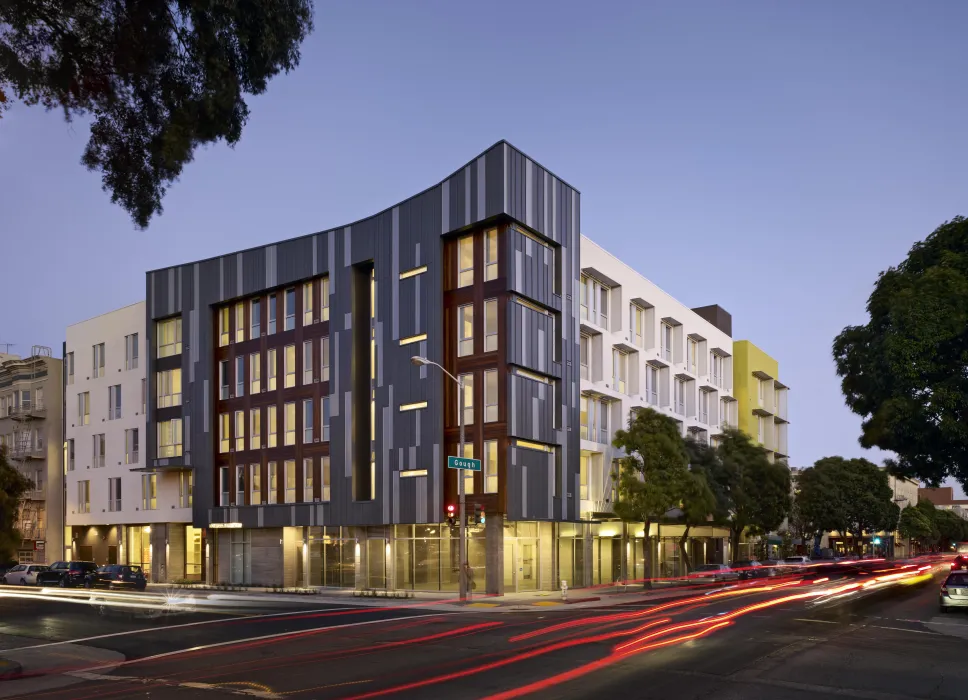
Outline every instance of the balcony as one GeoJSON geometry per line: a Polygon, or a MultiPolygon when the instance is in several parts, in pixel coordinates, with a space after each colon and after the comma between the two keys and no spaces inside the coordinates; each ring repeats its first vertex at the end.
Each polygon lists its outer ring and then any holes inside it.
{"type": "Polygon", "coordinates": [[[16,447],[9,452],[10,458],[15,461],[30,460],[44,460],[47,456],[45,447],[41,444],[36,446],[16,447]]]}
{"type": "Polygon", "coordinates": [[[18,528],[24,540],[46,540],[46,532],[44,527],[34,526],[27,526],[18,528]]]}
{"type": "Polygon", "coordinates": [[[18,405],[8,408],[7,416],[15,420],[20,421],[45,418],[47,411],[46,407],[42,401],[23,401],[18,405]]]}

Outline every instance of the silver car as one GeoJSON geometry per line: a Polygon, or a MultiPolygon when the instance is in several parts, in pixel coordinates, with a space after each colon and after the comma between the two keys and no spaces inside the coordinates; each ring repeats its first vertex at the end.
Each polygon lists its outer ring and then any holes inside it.
{"type": "Polygon", "coordinates": [[[946,578],[940,589],[939,598],[940,612],[945,613],[955,607],[968,607],[968,572],[951,572],[946,578]]]}
{"type": "Polygon", "coordinates": [[[36,580],[37,574],[50,568],[46,565],[22,564],[9,569],[3,577],[2,582],[9,585],[36,585],[36,580]]]}

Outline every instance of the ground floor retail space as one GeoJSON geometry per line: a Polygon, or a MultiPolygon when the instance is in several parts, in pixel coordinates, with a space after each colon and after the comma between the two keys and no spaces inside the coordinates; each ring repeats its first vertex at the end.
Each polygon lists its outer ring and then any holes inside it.
{"type": "Polygon", "coordinates": [[[64,555],[66,559],[95,562],[99,565],[118,564],[141,566],[150,582],[178,582],[201,581],[205,580],[204,531],[185,523],[153,523],[133,525],[97,525],[68,527],[65,536],[67,543],[64,555]]]}
{"type": "MultiPolygon", "coordinates": [[[[296,527],[245,529],[226,528],[209,531],[207,581],[214,584],[298,587],[329,587],[429,591],[458,591],[459,545],[457,529],[441,523],[371,527],[296,527]]],[[[684,540],[682,525],[653,525],[647,542],[642,524],[606,523],[505,522],[500,516],[488,516],[486,523],[467,529],[467,556],[474,591],[495,594],[560,589],[564,582],[570,589],[618,582],[683,576],[703,564],[729,562],[728,534],[718,528],[693,528],[684,540]]]]}

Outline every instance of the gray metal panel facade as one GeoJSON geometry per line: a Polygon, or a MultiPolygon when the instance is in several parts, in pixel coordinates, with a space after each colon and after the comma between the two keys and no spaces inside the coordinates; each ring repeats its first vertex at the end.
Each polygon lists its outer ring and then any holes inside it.
{"type": "MultiPolygon", "coordinates": [[[[328,274],[330,278],[331,416],[330,432],[331,501],[320,505],[233,507],[231,515],[248,526],[313,525],[359,525],[440,521],[443,486],[443,379],[439,372],[420,371],[409,360],[416,353],[443,364],[442,236],[475,224],[510,217],[561,246],[560,298],[549,297],[550,273],[543,254],[516,278],[516,291],[561,312],[561,364],[519,362],[544,373],[567,376],[562,385],[577,383],[578,357],[579,193],[502,140],[439,184],[393,207],[354,224],[215,258],[146,273],[147,333],[149,343],[147,455],[156,455],[154,321],[175,315],[182,315],[184,459],[195,471],[194,525],[229,519],[229,508],[213,508],[214,401],[217,380],[214,356],[214,306],[328,274]],[[376,500],[353,501],[346,460],[351,381],[351,330],[348,326],[351,281],[348,266],[373,261],[377,293],[377,351],[380,371],[376,395],[376,500]],[[401,346],[397,339],[426,332],[427,341],[401,346]],[[427,400],[426,410],[399,412],[399,405],[427,400]],[[399,273],[423,265],[429,267],[425,273],[400,281],[399,273]],[[427,469],[427,477],[399,478],[400,470],[427,469]],[[533,285],[527,279],[531,273],[544,277],[533,285]]],[[[508,502],[520,501],[529,519],[577,519],[577,493],[551,499],[547,472],[554,472],[555,455],[513,448],[521,456],[520,465],[527,467],[526,498],[518,494],[520,477],[512,474],[518,467],[508,462],[508,502]]],[[[578,394],[563,388],[557,394],[560,428],[550,431],[548,419],[539,417],[540,437],[559,446],[565,483],[573,483],[578,471],[578,394]]],[[[533,403],[514,411],[525,426],[524,411],[533,422],[533,403]]],[[[514,344],[526,338],[511,338],[515,324],[510,322],[505,333],[514,344]]],[[[527,248],[526,238],[516,235],[513,246],[527,248]]]]}
{"type": "Polygon", "coordinates": [[[509,450],[507,465],[508,497],[507,504],[507,519],[512,521],[525,520],[557,520],[555,505],[560,500],[553,496],[556,464],[555,455],[531,449],[511,446],[509,450]]]}

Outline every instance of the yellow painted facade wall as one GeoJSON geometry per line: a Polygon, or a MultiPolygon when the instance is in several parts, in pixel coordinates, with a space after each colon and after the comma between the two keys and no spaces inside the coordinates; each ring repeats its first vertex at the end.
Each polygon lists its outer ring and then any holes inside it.
{"type": "MultiPolygon", "coordinates": [[[[753,412],[758,406],[759,379],[752,372],[764,372],[775,380],[779,379],[778,362],[750,341],[740,340],[733,343],[733,394],[737,401],[737,416],[738,428],[757,442],[757,417],[753,412]]],[[[768,404],[773,405],[773,389],[771,385],[768,392],[768,404]]],[[[772,420],[769,425],[772,429],[772,420]]]]}

